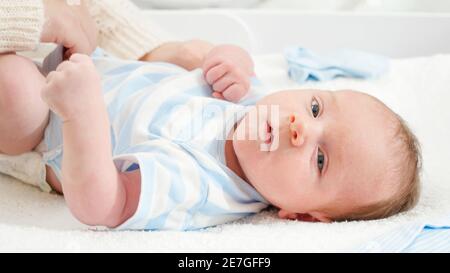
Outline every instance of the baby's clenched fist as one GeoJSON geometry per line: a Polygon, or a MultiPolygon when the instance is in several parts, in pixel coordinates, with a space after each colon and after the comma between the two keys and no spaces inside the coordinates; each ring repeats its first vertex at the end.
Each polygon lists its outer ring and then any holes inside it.
{"type": "Polygon", "coordinates": [[[41,94],[42,99],[47,103],[51,110],[57,114],[64,121],[72,120],[83,114],[92,110],[98,107],[99,103],[103,103],[101,87],[101,78],[89,56],[80,54],[74,54],[69,60],[62,63],[57,67],[56,71],[51,72],[46,79],[46,83],[41,94]]]}
{"type": "Polygon", "coordinates": [[[213,90],[213,96],[220,99],[225,99],[229,101],[237,102],[243,98],[249,91],[250,87],[250,79],[254,74],[254,65],[250,55],[246,51],[239,47],[232,45],[222,45],[214,47],[205,58],[202,68],[204,72],[204,77],[207,83],[210,84],[213,90]]]}

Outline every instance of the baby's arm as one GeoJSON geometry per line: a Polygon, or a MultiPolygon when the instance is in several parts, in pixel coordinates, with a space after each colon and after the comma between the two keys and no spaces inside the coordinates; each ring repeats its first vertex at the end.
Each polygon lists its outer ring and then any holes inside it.
{"type": "Polygon", "coordinates": [[[118,172],[113,162],[112,157],[110,138],[110,126],[107,111],[102,96],[100,78],[90,58],[84,55],[75,54],[67,61],[58,66],[57,71],[50,73],[47,78],[47,82],[41,94],[43,99],[49,106],[63,121],[63,141],[62,184],[64,196],[71,211],[77,219],[86,224],[113,227],[118,226],[131,216],[137,208],[138,196],[135,192],[140,181],[138,174],[122,173],[118,172]]]}
{"type": "Polygon", "coordinates": [[[248,52],[238,46],[232,45],[223,45],[215,46],[208,42],[200,40],[193,40],[184,42],[172,42],[164,44],[141,58],[142,61],[160,61],[172,63],[180,66],[188,70],[193,70],[197,68],[203,68],[205,79],[212,86],[213,92],[213,96],[220,99],[225,99],[237,102],[248,93],[250,86],[250,77],[255,75],[253,60],[248,52]]]}
{"type": "Polygon", "coordinates": [[[184,68],[190,71],[201,67],[207,54],[214,48],[214,45],[208,42],[200,40],[188,40],[190,41],[176,42],[171,42],[165,43],[145,55],[140,59],[141,61],[156,62],[167,62],[175,64],[184,68]]]}

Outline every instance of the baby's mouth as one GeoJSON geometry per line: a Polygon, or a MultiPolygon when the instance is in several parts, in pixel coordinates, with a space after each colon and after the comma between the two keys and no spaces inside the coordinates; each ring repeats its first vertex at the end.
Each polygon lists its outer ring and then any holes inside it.
{"type": "Polygon", "coordinates": [[[271,144],[273,139],[272,128],[268,120],[266,123],[266,138],[264,142],[265,144],[269,145],[271,144]]]}

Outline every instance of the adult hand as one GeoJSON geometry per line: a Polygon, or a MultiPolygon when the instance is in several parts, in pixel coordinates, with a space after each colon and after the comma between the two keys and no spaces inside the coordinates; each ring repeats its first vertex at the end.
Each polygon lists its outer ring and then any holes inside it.
{"type": "Polygon", "coordinates": [[[69,58],[73,53],[91,54],[95,49],[97,45],[97,38],[98,32],[96,24],[89,12],[83,0],[43,0],[45,16],[45,22],[41,37],[41,42],[46,43],[53,43],[62,45],[66,48],[65,59],[69,58]]]}

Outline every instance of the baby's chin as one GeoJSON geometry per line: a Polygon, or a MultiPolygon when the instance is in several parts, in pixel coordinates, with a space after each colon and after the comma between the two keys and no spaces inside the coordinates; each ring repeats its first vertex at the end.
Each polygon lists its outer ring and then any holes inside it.
{"type": "Polygon", "coordinates": [[[255,168],[254,164],[257,163],[258,160],[252,147],[257,145],[256,144],[251,142],[255,142],[256,141],[244,140],[233,140],[233,146],[236,157],[239,163],[241,168],[248,178],[250,178],[249,176],[255,168]]]}

